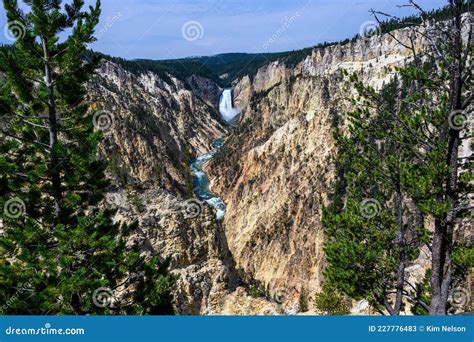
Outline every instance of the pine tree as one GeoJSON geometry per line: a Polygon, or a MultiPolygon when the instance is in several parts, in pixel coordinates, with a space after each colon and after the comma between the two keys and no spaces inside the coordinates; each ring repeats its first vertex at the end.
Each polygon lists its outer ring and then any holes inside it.
{"type": "Polygon", "coordinates": [[[464,140],[472,141],[472,75],[474,46],[472,44],[473,33],[472,18],[472,1],[456,0],[448,0],[449,15],[447,20],[438,22],[413,1],[411,3],[419,12],[423,25],[413,29],[414,34],[423,37],[428,43],[427,49],[423,52],[424,58],[431,61],[431,70],[423,68],[421,56],[413,45],[407,46],[413,55],[414,66],[403,71],[405,77],[410,78],[418,91],[407,101],[411,108],[411,115],[405,123],[411,134],[418,142],[411,147],[418,152],[420,158],[413,162],[411,170],[405,176],[404,180],[410,191],[417,207],[435,223],[429,246],[431,252],[430,293],[429,313],[435,315],[444,315],[448,312],[450,294],[463,280],[466,274],[460,271],[464,267],[457,262],[472,253],[473,247],[468,247],[463,237],[472,217],[472,202],[469,198],[473,191],[472,154],[461,158],[459,152],[464,140]]]}
{"type": "Polygon", "coordinates": [[[359,81],[356,76],[352,76],[352,84],[358,91],[361,96],[353,100],[356,110],[347,114],[350,122],[348,135],[338,131],[335,136],[338,145],[340,165],[344,165],[345,171],[343,181],[345,185],[344,201],[337,200],[329,207],[324,210],[323,221],[326,237],[325,250],[328,262],[326,273],[330,285],[334,285],[349,296],[356,299],[365,298],[376,309],[383,313],[384,309],[392,315],[398,315],[402,308],[406,285],[405,268],[416,258],[425,233],[422,223],[415,213],[409,209],[410,202],[402,183],[402,176],[405,171],[404,163],[412,158],[411,152],[404,148],[405,138],[391,117],[394,111],[399,115],[403,115],[404,108],[397,105],[397,101],[393,94],[399,92],[400,82],[395,78],[379,92],[359,81]],[[372,109],[375,104],[371,102],[369,94],[375,96],[382,102],[378,104],[379,111],[375,112],[372,109]]]}
{"type": "Polygon", "coordinates": [[[85,58],[87,45],[95,40],[93,36],[100,14],[100,0],[87,11],[83,11],[84,0],[75,0],[63,6],[61,0],[28,0],[29,11],[25,13],[20,9],[16,0],[3,0],[10,30],[15,42],[12,47],[2,47],[0,54],[0,73],[5,77],[0,94],[0,200],[2,225],[0,278],[1,282],[0,301],[6,304],[1,308],[4,313],[25,314],[86,314],[103,313],[168,314],[172,312],[170,291],[174,278],[167,273],[167,263],[155,257],[145,257],[136,243],[131,243],[130,237],[137,225],[114,224],[112,220],[113,211],[99,209],[108,183],[104,174],[106,163],[98,157],[98,147],[103,133],[94,127],[94,121],[100,120],[84,99],[86,94],[85,83],[93,72],[98,60],[85,58]],[[69,34],[64,38],[60,38],[64,32],[69,34]]]}
{"type": "Polygon", "coordinates": [[[315,297],[315,307],[326,315],[349,315],[350,311],[346,298],[333,286],[329,283],[324,283],[323,287],[321,292],[317,293],[315,297]]]}
{"type": "Polygon", "coordinates": [[[410,2],[419,12],[424,25],[412,28],[406,44],[390,33],[391,37],[412,52],[412,63],[396,70],[401,81],[384,95],[353,77],[352,81],[358,94],[353,103],[358,109],[349,115],[352,123],[349,136],[337,135],[340,148],[338,163],[346,168],[339,197],[325,212],[324,221],[327,233],[328,277],[338,289],[353,297],[372,295],[369,301],[381,304],[393,315],[399,310],[391,311],[385,300],[391,288],[395,291],[395,309],[398,305],[400,293],[421,307],[423,311],[436,315],[447,314],[449,293],[463,279],[463,272],[472,250],[462,238],[472,208],[468,198],[472,191],[472,156],[460,159],[459,150],[462,140],[472,138],[472,128],[469,122],[472,118],[472,25],[468,25],[469,16],[462,17],[466,4],[461,0],[451,0],[449,6],[451,15],[447,22],[436,23],[414,1],[410,2]],[[426,243],[432,254],[429,295],[403,279],[402,270],[416,255],[420,243],[426,243]],[[363,197],[376,199],[378,215],[364,222],[359,214],[363,197]],[[413,43],[417,37],[423,37],[428,44],[422,56],[413,43]],[[422,227],[415,222],[433,222],[434,233],[427,232],[429,224],[422,227]],[[467,39],[461,39],[462,26],[468,29],[467,39]],[[395,251],[393,259],[387,257],[395,251]],[[455,231],[461,237],[456,239],[455,231]]]}

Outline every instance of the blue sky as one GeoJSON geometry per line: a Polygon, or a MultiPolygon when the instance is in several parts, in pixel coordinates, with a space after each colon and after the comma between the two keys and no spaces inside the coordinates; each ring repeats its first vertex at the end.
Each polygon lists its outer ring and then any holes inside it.
{"type": "MultiPolygon", "coordinates": [[[[365,22],[373,20],[368,10],[372,8],[384,12],[401,16],[413,13],[413,9],[396,6],[407,4],[409,0],[170,0],[102,0],[102,10],[101,21],[97,28],[98,41],[91,45],[93,49],[115,56],[120,56],[128,59],[137,58],[164,59],[194,56],[212,55],[227,52],[271,52],[292,50],[315,45],[319,42],[340,40],[354,36],[365,22]]],[[[438,8],[446,4],[447,0],[417,0],[424,9],[438,8]]],[[[6,17],[2,6],[0,10],[0,23],[2,30],[5,26],[6,17]]],[[[1,32],[0,42],[6,42],[3,32],[1,32]]],[[[86,0],[87,5],[95,0],[86,0]]]]}

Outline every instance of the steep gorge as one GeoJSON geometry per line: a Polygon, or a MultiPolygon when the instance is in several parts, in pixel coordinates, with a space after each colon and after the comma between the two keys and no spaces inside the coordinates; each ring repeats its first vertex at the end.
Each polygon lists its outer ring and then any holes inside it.
{"type": "MultiPolygon", "coordinates": [[[[222,89],[211,80],[194,75],[182,81],[170,75],[170,80],[164,80],[151,71],[135,74],[110,61],[104,62],[98,72],[98,76],[90,85],[92,103],[112,114],[112,125],[107,132],[102,154],[112,162],[115,173],[110,175],[114,182],[108,197],[108,205],[117,208],[117,220],[139,221],[140,225],[136,238],[143,241],[144,251],[171,258],[171,268],[180,275],[175,294],[177,311],[182,314],[269,314],[296,313],[302,288],[310,295],[309,305],[312,309],[312,295],[321,289],[324,268],[323,233],[321,222],[321,206],[327,202],[336,173],[333,162],[335,150],[332,134],[335,127],[345,129],[344,112],[350,109],[343,71],[354,72],[364,81],[378,88],[393,76],[393,67],[403,65],[410,57],[410,52],[396,41],[409,40],[409,28],[393,32],[396,39],[387,34],[358,40],[346,44],[317,49],[296,65],[286,65],[285,60],[270,62],[255,73],[233,81],[234,103],[241,113],[233,127],[226,126],[216,111],[218,97],[222,89]],[[226,136],[224,146],[203,168],[210,177],[210,190],[223,198],[226,206],[224,222],[217,221],[212,208],[193,199],[190,183],[190,159],[210,151],[212,140],[226,136]],[[250,288],[259,289],[255,295],[250,288]]],[[[414,37],[415,46],[420,51],[425,44],[420,37],[414,37]]]]}
{"type": "MultiPolygon", "coordinates": [[[[337,45],[315,50],[301,62],[292,68],[279,61],[273,62],[259,69],[254,78],[244,77],[234,83],[235,102],[242,112],[239,122],[219,154],[207,168],[212,175],[212,189],[223,197],[227,207],[227,212],[224,223],[228,244],[240,275],[247,281],[257,283],[269,293],[270,297],[280,297],[286,309],[296,308],[302,288],[310,294],[309,304],[312,308],[312,295],[320,290],[324,270],[323,231],[321,224],[321,208],[327,201],[336,172],[334,165],[335,149],[332,134],[334,128],[345,129],[344,112],[352,108],[348,100],[350,96],[342,70],[357,74],[359,78],[377,88],[392,77],[395,66],[402,66],[411,56],[409,51],[396,41],[408,42],[409,28],[394,32],[396,39],[387,34],[359,40],[343,45],[337,45]]],[[[414,42],[417,49],[421,50],[424,43],[420,37],[415,37],[414,42]]]]}

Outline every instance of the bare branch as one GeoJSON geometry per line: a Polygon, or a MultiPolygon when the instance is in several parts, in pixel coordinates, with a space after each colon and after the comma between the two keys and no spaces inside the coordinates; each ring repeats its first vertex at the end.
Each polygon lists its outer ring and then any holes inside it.
{"type": "Polygon", "coordinates": [[[4,134],[6,136],[17,140],[22,142],[35,144],[44,148],[48,151],[50,151],[50,146],[39,141],[30,140],[26,139],[13,135],[10,133],[6,131],[1,130],[0,133],[4,134]]]}

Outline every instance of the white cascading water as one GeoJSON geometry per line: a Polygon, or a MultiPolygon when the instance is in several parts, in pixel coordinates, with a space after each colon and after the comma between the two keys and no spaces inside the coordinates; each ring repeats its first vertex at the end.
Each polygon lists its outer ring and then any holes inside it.
{"type": "Polygon", "coordinates": [[[225,121],[230,122],[238,115],[238,111],[234,108],[233,109],[232,98],[232,89],[225,89],[222,94],[220,98],[219,105],[219,111],[225,121]]]}

